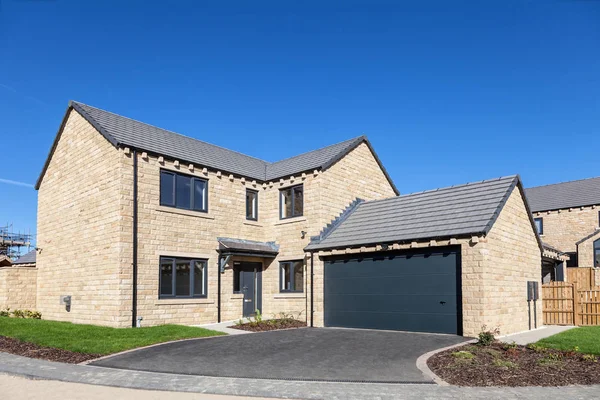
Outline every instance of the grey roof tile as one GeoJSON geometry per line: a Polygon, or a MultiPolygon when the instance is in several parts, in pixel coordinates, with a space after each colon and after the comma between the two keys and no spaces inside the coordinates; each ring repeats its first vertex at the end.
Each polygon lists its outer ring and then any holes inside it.
{"type": "Polygon", "coordinates": [[[65,123],[70,109],[74,109],[90,122],[101,134],[115,146],[126,146],[211,168],[261,181],[266,181],[315,169],[325,169],[336,162],[361,143],[368,145],[395,192],[399,193],[390,177],[365,136],[361,136],[283,160],[272,163],[193,138],[176,133],[75,101],[71,101],[45,165],[36,184],[36,190],[40,184],[65,123]]]}
{"type": "Polygon", "coordinates": [[[554,184],[529,188],[525,190],[528,201],[531,208],[532,212],[545,211],[585,206],[600,204],[600,177],[586,179],[554,184]]]}
{"type": "Polygon", "coordinates": [[[349,247],[390,242],[422,240],[445,237],[487,233],[490,229],[513,189],[519,184],[519,176],[510,176],[501,178],[406,195],[388,199],[360,203],[349,216],[321,241],[316,240],[307,246],[306,250],[314,250],[349,247]]]}
{"type": "Polygon", "coordinates": [[[36,262],[36,250],[33,250],[21,256],[16,260],[13,263],[13,265],[24,264],[31,264],[36,262]]]}

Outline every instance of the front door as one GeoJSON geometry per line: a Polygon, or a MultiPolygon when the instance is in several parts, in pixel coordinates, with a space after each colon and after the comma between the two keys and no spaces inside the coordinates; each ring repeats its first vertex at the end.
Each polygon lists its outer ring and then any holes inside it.
{"type": "Polygon", "coordinates": [[[239,270],[240,288],[244,296],[243,301],[243,317],[250,317],[255,315],[257,310],[261,310],[261,302],[262,298],[261,294],[262,286],[262,263],[243,262],[238,266],[239,270]]]}

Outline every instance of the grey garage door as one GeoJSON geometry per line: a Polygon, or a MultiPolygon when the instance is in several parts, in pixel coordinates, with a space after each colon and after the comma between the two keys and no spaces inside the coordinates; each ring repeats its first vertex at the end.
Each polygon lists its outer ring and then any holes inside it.
{"type": "Polygon", "coordinates": [[[460,261],[456,248],[445,251],[401,253],[380,255],[342,256],[325,259],[324,302],[324,326],[377,329],[462,334],[460,280],[460,261]]]}

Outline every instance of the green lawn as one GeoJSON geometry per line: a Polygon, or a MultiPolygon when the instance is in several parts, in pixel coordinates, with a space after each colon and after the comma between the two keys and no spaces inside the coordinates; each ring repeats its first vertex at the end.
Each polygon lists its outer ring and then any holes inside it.
{"type": "Polygon", "coordinates": [[[548,337],[537,342],[538,345],[548,348],[552,348],[562,350],[573,350],[576,346],[579,352],[587,354],[591,354],[600,355],[600,326],[589,326],[571,329],[567,331],[548,337]]]}
{"type": "Polygon", "coordinates": [[[84,325],[53,321],[43,320],[0,317],[0,336],[16,338],[22,341],[34,343],[43,346],[68,350],[76,352],[91,354],[110,354],[126,350],[163,342],[181,339],[207,337],[225,334],[201,328],[176,325],[166,325],[151,327],[135,328],[114,328],[91,325],[84,325]]]}

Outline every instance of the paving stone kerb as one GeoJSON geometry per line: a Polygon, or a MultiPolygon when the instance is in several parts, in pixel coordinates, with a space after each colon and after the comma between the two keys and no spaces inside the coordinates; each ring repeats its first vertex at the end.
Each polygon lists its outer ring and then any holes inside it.
{"type": "Polygon", "coordinates": [[[384,400],[401,399],[413,400],[434,399],[521,399],[597,399],[597,394],[600,389],[600,385],[588,386],[553,387],[497,388],[479,388],[453,387],[434,385],[397,384],[363,384],[284,381],[204,377],[155,373],[63,364],[21,357],[0,352],[0,373],[22,376],[30,378],[139,389],[202,393],[245,396],[308,399],[331,399],[364,400],[376,398],[384,400]]]}

